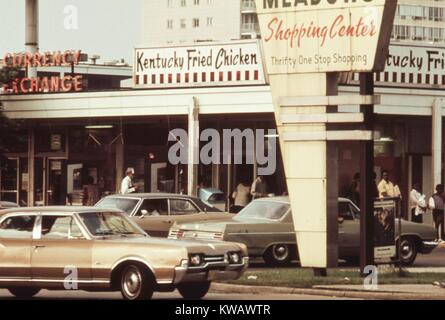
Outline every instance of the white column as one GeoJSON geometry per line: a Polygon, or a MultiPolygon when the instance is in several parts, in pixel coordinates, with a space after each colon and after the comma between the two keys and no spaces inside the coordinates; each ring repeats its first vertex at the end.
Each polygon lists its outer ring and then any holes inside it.
{"type": "Polygon", "coordinates": [[[433,193],[436,185],[442,183],[442,178],[441,174],[442,170],[442,116],[443,114],[442,109],[444,105],[444,99],[436,99],[433,104],[432,109],[432,179],[433,184],[432,189],[433,193]]]}
{"type": "Polygon", "coordinates": [[[34,206],[34,192],[35,170],[35,139],[34,130],[30,129],[28,133],[28,191],[28,195],[27,199],[28,203],[28,206],[34,206]]]}
{"type": "Polygon", "coordinates": [[[195,97],[192,97],[190,103],[188,119],[188,136],[189,140],[188,149],[188,160],[187,191],[189,195],[196,196],[197,192],[198,169],[199,153],[199,106],[195,97]]]}
{"type": "MultiPolygon", "coordinates": [[[[26,22],[25,37],[25,41],[26,51],[30,53],[34,53],[38,51],[38,0],[26,0],[26,22]]],[[[28,77],[37,77],[37,68],[28,68],[28,77]]]]}
{"type": "Polygon", "coordinates": [[[115,147],[116,145],[116,151],[115,149],[116,155],[115,154],[116,160],[115,167],[116,169],[116,184],[115,188],[117,193],[119,193],[121,188],[121,183],[124,177],[124,145],[123,140],[124,139],[120,138],[116,141],[115,147]]]}

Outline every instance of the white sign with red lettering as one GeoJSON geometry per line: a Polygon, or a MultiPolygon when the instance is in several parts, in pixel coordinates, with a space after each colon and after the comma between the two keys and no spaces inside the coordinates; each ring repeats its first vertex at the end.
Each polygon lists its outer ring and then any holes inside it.
{"type": "Polygon", "coordinates": [[[223,86],[258,84],[265,84],[265,78],[262,59],[257,41],[251,40],[217,44],[209,44],[193,46],[185,46],[153,48],[135,48],[134,77],[135,87],[155,88],[164,87],[223,86]]]}
{"type": "Polygon", "coordinates": [[[383,69],[387,52],[391,30],[396,5],[396,1],[374,0],[328,0],[256,0],[257,8],[265,53],[268,74],[310,73],[317,72],[355,71],[377,71],[383,69]]]}

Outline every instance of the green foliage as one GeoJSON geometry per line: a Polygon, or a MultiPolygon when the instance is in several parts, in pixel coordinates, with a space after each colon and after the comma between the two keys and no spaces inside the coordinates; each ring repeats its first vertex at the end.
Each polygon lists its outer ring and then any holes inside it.
{"type": "Polygon", "coordinates": [[[8,82],[12,79],[14,79],[18,77],[20,69],[17,67],[11,67],[7,66],[0,69],[0,85],[4,85],[3,84],[8,82]]]}
{"type": "MultiPolygon", "coordinates": [[[[10,147],[18,144],[23,142],[22,139],[23,139],[19,134],[23,121],[13,121],[7,118],[3,113],[3,105],[4,104],[0,104],[0,167],[4,161],[4,154],[10,151],[10,147]]],[[[1,87],[4,83],[8,83],[12,79],[14,79],[18,77],[20,69],[15,67],[3,67],[0,71],[0,85],[1,87]]],[[[1,95],[0,97],[0,103],[1,103],[1,95]]]]}

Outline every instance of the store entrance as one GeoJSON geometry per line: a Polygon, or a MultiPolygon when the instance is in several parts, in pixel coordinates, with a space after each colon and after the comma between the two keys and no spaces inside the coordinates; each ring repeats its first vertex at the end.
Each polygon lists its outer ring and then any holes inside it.
{"type": "Polygon", "coordinates": [[[0,200],[3,201],[12,202],[20,205],[21,206],[27,206],[28,186],[29,177],[28,172],[28,160],[25,158],[13,157],[8,159],[2,166],[0,172],[0,200]]]}
{"type": "Polygon", "coordinates": [[[47,157],[35,158],[35,186],[34,188],[35,192],[34,201],[36,206],[53,205],[66,205],[67,201],[67,159],[47,157]]]}

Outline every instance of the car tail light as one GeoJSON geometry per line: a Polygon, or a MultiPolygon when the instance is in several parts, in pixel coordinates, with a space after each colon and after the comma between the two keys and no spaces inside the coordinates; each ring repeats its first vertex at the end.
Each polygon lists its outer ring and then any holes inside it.
{"type": "Polygon", "coordinates": [[[170,230],[169,238],[182,238],[184,234],[184,231],[180,230],[172,230],[171,232],[170,230]]]}
{"type": "Polygon", "coordinates": [[[222,240],[223,238],[223,233],[215,233],[213,237],[215,240],[222,240]]]}

